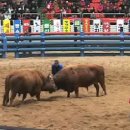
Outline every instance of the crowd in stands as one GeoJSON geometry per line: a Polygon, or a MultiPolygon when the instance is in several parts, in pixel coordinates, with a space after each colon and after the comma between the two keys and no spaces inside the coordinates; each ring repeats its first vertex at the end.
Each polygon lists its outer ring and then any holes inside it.
{"type": "Polygon", "coordinates": [[[38,9],[37,0],[1,0],[0,3],[0,19],[4,19],[8,18],[9,19],[14,19],[12,20],[20,18],[24,19],[23,18],[23,17],[30,18],[36,18],[35,12],[36,14],[37,12],[37,7],[38,9]],[[22,14],[26,13],[26,15],[25,16],[22,14]],[[31,13],[31,17],[30,15],[31,13]]]}
{"type": "MultiPolygon", "coordinates": [[[[120,17],[124,16],[123,17],[129,16],[130,10],[130,0],[1,0],[0,3],[0,19],[4,19],[6,18],[13,19],[17,19],[21,17],[22,15],[22,18],[36,18],[37,15],[34,14],[34,15],[31,13],[37,13],[38,9],[41,8],[42,8],[41,13],[43,14],[47,14],[49,15],[45,15],[49,18],[53,18],[54,15],[50,15],[53,14],[61,14],[61,13],[66,16],[66,14],[71,13],[77,13],[81,14],[86,13],[86,15],[84,15],[84,17],[88,17],[95,18],[95,14],[99,13],[101,15],[98,17],[117,17],[112,13],[122,14],[122,13],[124,14],[120,17]],[[27,13],[24,17],[23,13],[24,14],[27,13]],[[88,15],[88,14],[90,14],[92,15],[88,15]]],[[[96,16],[97,18],[97,15],[96,16]]]]}
{"type": "MultiPolygon", "coordinates": [[[[72,13],[86,13],[90,14],[91,13],[90,17],[94,18],[95,17],[94,13],[100,13],[100,17],[112,17],[110,16],[116,17],[112,14],[115,13],[120,14],[119,16],[121,17],[123,16],[127,16],[130,12],[130,0],[79,0],[56,0],[52,1],[52,0],[47,4],[47,7],[43,9],[43,13],[54,13],[52,14],[59,13],[65,14],[72,13]],[[122,14],[121,16],[121,12],[122,14]]],[[[84,16],[86,17],[89,15],[84,16]]]]}

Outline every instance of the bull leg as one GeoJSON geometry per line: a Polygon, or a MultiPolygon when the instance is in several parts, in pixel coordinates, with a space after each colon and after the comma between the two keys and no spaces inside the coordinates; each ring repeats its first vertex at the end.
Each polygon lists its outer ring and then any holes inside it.
{"type": "Polygon", "coordinates": [[[39,102],[40,100],[40,93],[36,94],[36,97],[39,102]]]}
{"type": "Polygon", "coordinates": [[[99,94],[99,87],[98,83],[95,83],[94,85],[96,89],[96,95],[98,98],[99,94]]]}
{"type": "Polygon", "coordinates": [[[103,82],[99,82],[103,90],[105,95],[107,95],[105,83],[103,82]]]}
{"type": "Polygon", "coordinates": [[[3,106],[6,106],[7,105],[6,96],[4,93],[3,100],[3,106]]]}
{"type": "Polygon", "coordinates": [[[23,95],[22,102],[24,102],[24,101],[27,96],[27,94],[25,92],[23,95]]]}
{"type": "Polygon", "coordinates": [[[77,88],[79,87],[75,88],[75,93],[77,99],[79,96],[79,88],[77,88]]]}
{"type": "Polygon", "coordinates": [[[14,98],[16,97],[16,93],[14,92],[12,92],[12,94],[10,98],[10,106],[12,106],[14,98]]]}
{"type": "Polygon", "coordinates": [[[4,94],[3,101],[3,106],[6,106],[7,104],[8,103],[6,94],[4,94]]]}
{"type": "Polygon", "coordinates": [[[67,91],[67,96],[69,99],[70,95],[70,91],[67,91]]]}
{"type": "Polygon", "coordinates": [[[4,94],[3,101],[3,106],[6,106],[9,101],[9,96],[6,94],[4,94]]]}
{"type": "Polygon", "coordinates": [[[88,85],[86,88],[87,92],[88,90],[88,85]]]}
{"type": "Polygon", "coordinates": [[[3,106],[6,106],[9,101],[9,91],[7,92],[5,92],[3,99],[3,106]]]}

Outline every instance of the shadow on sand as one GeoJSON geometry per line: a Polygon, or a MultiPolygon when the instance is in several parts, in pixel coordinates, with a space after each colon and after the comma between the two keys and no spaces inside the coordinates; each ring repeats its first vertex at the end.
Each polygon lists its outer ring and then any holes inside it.
{"type": "MultiPolygon", "coordinates": [[[[43,101],[44,102],[50,102],[57,101],[57,99],[66,98],[62,96],[51,96],[53,97],[45,98],[41,98],[40,101],[38,101],[35,99],[27,99],[23,102],[18,100],[13,102],[15,103],[11,106],[14,107],[20,107],[22,104],[22,106],[25,105],[34,104],[38,104],[38,103],[43,101]]],[[[9,108],[9,105],[8,106],[9,108]]]]}

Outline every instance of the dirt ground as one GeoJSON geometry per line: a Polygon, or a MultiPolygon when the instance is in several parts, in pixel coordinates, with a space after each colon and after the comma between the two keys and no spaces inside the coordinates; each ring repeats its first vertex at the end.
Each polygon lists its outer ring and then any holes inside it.
{"type": "MultiPolygon", "coordinates": [[[[36,58],[14,59],[0,59],[0,121],[0,125],[15,126],[30,128],[36,128],[50,130],[130,130],[130,106],[129,102],[130,96],[130,57],[124,57],[126,56],[120,57],[117,56],[113,57],[73,57],[41,58],[36,58]],[[67,93],[61,90],[51,94],[43,91],[41,95],[42,101],[36,101],[36,97],[32,98],[28,96],[24,103],[21,103],[21,97],[19,98],[17,97],[14,103],[17,105],[14,107],[3,107],[2,104],[4,89],[4,82],[5,78],[11,71],[21,69],[36,69],[40,70],[47,75],[51,70],[51,65],[54,59],[58,59],[65,66],[73,64],[96,64],[103,65],[105,69],[106,81],[106,86],[108,95],[104,96],[96,97],[96,91],[94,87],[90,85],[88,93],[85,88],[80,88],[79,94],[81,98],[75,98],[74,92],[71,94],[71,98],[66,98],[67,93]]],[[[100,95],[102,95],[102,90],[100,87],[100,95]]]]}

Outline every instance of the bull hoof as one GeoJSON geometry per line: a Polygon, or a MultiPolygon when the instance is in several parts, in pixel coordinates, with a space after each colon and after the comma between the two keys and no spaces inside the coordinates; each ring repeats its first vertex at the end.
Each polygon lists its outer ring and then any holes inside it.
{"type": "Polygon", "coordinates": [[[6,104],[2,104],[2,106],[6,106],[6,104]]]}
{"type": "Polygon", "coordinates": [[[15,107],[17,105],[10,105],[7,107],[15,107]]]}

